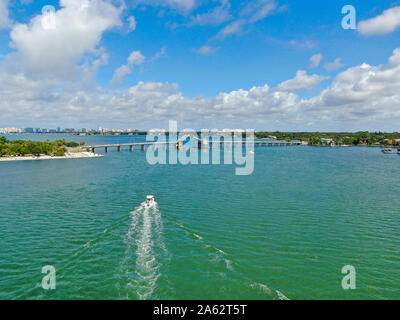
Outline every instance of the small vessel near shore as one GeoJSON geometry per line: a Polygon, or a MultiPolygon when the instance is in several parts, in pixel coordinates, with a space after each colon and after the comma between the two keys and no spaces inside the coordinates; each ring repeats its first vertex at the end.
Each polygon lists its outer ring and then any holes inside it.
{"type": "Polygon", "coordinates": [[[154,196],[152,195],[147,195],[146,198],[145,205],[144,203],[145,207],[147,207],[148,208],[154,205],[155,203],[154,196]]]}
{"type": "Polygon", "coordinates": [[[397,150],[397,151],[394,149],[384,149],[381,151],[385,154],[396,154],[396,153],[400,154],[400,149],[397,150]]]}

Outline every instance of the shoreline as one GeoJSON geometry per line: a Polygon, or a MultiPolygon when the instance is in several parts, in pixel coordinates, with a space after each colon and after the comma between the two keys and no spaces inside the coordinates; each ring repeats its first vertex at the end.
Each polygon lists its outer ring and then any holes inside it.
{"type": "Polygon", "coordinates": [[[103,157],[103,155],[95,153],[89,152],[78,152],[74,153],[66,153],[65,156],[50,156],[46,155],[38,157],[34,156],[29,156],[23,157],[25,156],[17,157],[0,157],[0,162],[22,161],[32,161],[47,160],[51,160],[72,159],[92,158],[96,158],[103,157]]]}

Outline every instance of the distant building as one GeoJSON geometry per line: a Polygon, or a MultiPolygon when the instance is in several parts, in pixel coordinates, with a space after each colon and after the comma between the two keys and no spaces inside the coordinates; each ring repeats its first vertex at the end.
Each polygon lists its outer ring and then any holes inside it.
{"type": "Polygon", "coordinates": [[[335,146],[335,143],[333,139],[329,139],[323,138],[321,139],[321,143],[322,145],[331,146],[335,146]]]}
{"type": "Polygon", "coordinates": [[[23,131],[23,129],[19,128],[11,127],[9,128],[0,128],[0,133],[3,134],[18,133],[22,133],[23,131]]]}
{"type": "Polygon", "coordinates": [[[28,127],[24,129],[24,132],[27,133],[34,133],[34,129],[29,127],[28,127]]]}

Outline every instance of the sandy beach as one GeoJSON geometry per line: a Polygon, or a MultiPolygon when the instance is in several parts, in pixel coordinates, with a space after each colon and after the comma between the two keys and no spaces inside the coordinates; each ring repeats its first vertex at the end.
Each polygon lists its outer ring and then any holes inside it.
{"type": "Polygon", "coordinates": [[[51,156],[43,155],[39,157],[34,156],[18,157],[0,157],[0,162],[13,161],[26,161],[43,160],[47,160],[68,159],[73,159],[90,158],[94,158],[103,157],[103,155],[90,152],[77,152],[75,153],[66,153],[65,156],[51,156]]]}

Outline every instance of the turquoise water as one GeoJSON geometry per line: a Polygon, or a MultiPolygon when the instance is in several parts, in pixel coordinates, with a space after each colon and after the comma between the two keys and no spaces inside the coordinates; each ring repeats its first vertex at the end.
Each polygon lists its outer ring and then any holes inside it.
{"type": "MultiPolygon", "coordinates": [[[[108,152],[103,158],[68,160],[9,162],[0,163],[0,299],[283,299],[400,299],[400,156],[383,154],[375,148],[255,147],[255,172],[249,176],[235,176],[233,165],[148,165],[144,151],[108,152]],[[56,267],[56,290],[45,290],[40,287],[43,275],[41,271],[46,264],[56,267]],[[356,270],[356,290],[343,290],[341,268],[352,264],[356,270]],[[141,204],[147,194],[154,194],[158,203],[156,208],[144,209],[141,204]]],[[[133,141],[136,137],[67,137],[68,140],[85,141],[89,144],[133,141]]],[[[30,139],[55,138],[48,135],[24,135],[30,139]]]]}

